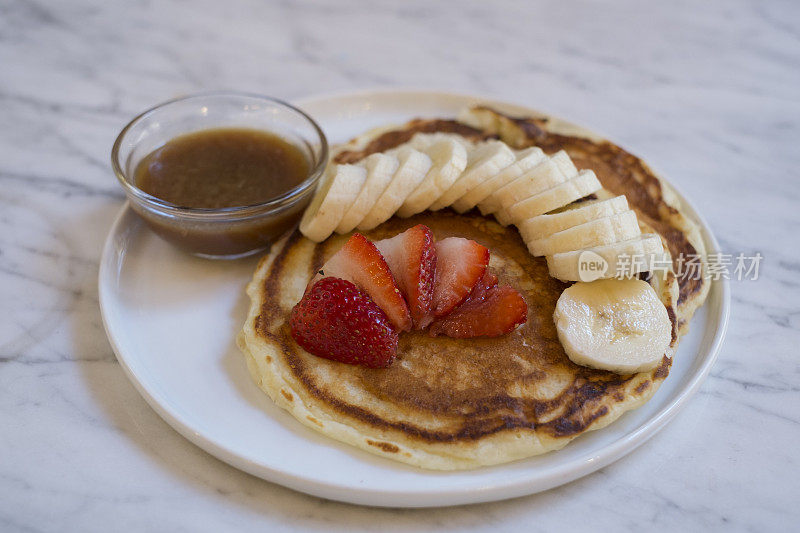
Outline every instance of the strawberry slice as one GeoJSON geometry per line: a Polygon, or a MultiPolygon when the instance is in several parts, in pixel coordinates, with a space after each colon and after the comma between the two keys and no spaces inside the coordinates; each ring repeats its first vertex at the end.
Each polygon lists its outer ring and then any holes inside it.
{"type": "Polygon", "coordinates": [[[464,302],[465,303],[469,301],[478,301],[483,300],[491,289],[497,286],[498,282],[498,278],[491,272],[487,269],[484,274],[475,286],[470,294],[464,302]]]}
{"type": "Polygon", "coordinates": [[[432,232],[426,225],[417,225],[396,236],[373,243],[386,261],[409,307],[412,320],[415,327],[419,329],[421,323],[430,313],[433,300],[434,280],[436,269],[436,255],[435,240],[432,232]]]}
{"type": "Polygon", "coordinates": [[[326,262],[315,277],[310,282],[309,287],[313,286],[319,280],[326,277],[334,277],[349,281],[365,292],[386,314],[396,328],[402,331],[410,331],[412,323],[409,309],[385,260],[373,243],[360,234],[356,233],[351,236],[341,249],[326,262]]]}
{"type": "Polygon", "coordinates": [[[292,311],[290,320],[291,334],[295,341],[307,351],[320,357],[350,364],[359,364],[374,368],[388,367],[397,355],[398,334],[381,308],[366,294],[349,281],[333,277],[325,277],[312,285],[292,311]]]}
{"type": "Polygon", "coordinates": [[[496,277],[489,273],[484,275],[470,296],[452,312],[446,316],[435,321],[431,326],[429,331],[430,335],[435,336],[443,335],[454,338],[468,338],[481,336],[490,337],[497,337],[510,332],[518,325],[524,323],[527,319],[527,305],[522,297],[516,290],[509,286],[498,286],[496,277]]]}
{"type": "Polygon", "coordinates": [[[436,280],[434,285],[432,315],[428,317],[423,327],[434,319],[448,314],[466,299],[486,271],[490,254],[487,248],[473,241],[457,237],[449,237],[437,242],[436,247],[437,262],[436,267],[436,280]]]}

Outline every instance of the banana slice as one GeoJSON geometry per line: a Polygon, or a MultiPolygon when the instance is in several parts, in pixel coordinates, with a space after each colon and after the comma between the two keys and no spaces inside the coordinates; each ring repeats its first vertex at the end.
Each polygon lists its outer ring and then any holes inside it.
{"type": "Polygon", "coordinates": [[[593,220],[623,212],[628,210],[628,204],[625,195],[603,200],[592,200],[574,203],[566,206],[562,212],[540,215],[521,222],[517,227],[525,242],[546,237],[553,234],[564,230],[593,220]]]}
{"type": "Polygon", "coordinates": [[[416,133],[407,144],[413,148],[422,151],[434,143],[443,140],[452,140],[464,145],[468,149],[473,148],[483,141],[468,138],[456,133],[436,132],[432,133],[416,133]]]}
{"type": "Polygon", "coordinates": [[[669,258],[664,251],[661,239],[657,234],[644,234],[632,239],[611,244],[579,250],[555,254],[546,258],[550,276],[563,281],[592,281],[596,279],[603,279],[619,277],[628,277],[643,272],[651,271],[669,258]]]}
{"type": "Polygon", "coordinates": [[[467,211],[473,208],[495,191],[514,180],[543,161],[547,157],[539,147],[531,147],[516,153],[516,161],[492,177],[479,184],[453,203],[452,206],[457,212],[462,213],[467,211]]]}
{"type": "Polygon", "coordinates": [[[548,158],[532,169],[500,189],[493,195],[494,201],[484,203],[485,214],[506,210],[516,203],[541,193],[576,176],[578,173],[566,152],[562,150],[548,158]],[[499,207],[490,211],[495,206],[499,207]]]}
{"type": "Polygon", "coordinates": [[[540,256],[550,255],[604,245],[631,239],[641,234],[636,214],[632,209],[624,212],[590,221],[556,233],[542,239],[531,240],[526,242],[531,255],[540,256]]]}
{"type": "Polygon", "coordinates": [[[671,355],[672,326],[667,310],[652,287],[646,282],[636,279],[620,280],[601,280],[588,283],[576,283],[562,293],[556,305],[554,319],[559,339],[569,358],[576,364],[623,374],[630,374],[652,370],[659,364],[665,354],[671,355]]]}
{"type": "Polygon", "coordinates": [[[511,223],[520,223],[528,219],[562,207],[574,201],[600,190],[602,187],[593,171],[589,170],[583,170],[578,175],[571,179],[524,200],[515,203],[506,209],[511,223]]]}
{"type": "Polygon", "coordinates": [[[525,127],[520,127],[520,123],[509,116],[501,115],[491,109],[478,107],[469,107],[464,109],[458,114],[457,121],[466,124],[482,131],[487,134],[496,134],[500,138],[512,145],[521,145],[529,141],[530,139],[525,127]]]}
{"type": "Polygon", "coordinates": [[[510,215],[506,209],[501,207],[500,209],[493,214],[497,221],[504,226],[511,225],[513,222],[510,215]]]}
{"type": "Polygon", "coordinates": [[[402,146],[395,152],[400,165],[388,185],[367,214],[356,227],[360,230],[366,231],[374,228],[394,215],[397,210],[411,193],[423,182],[432,164],[431,157],[409,146],[402,146]]]}
{"type": "Polygon", "coordinates": [[[366,179],[361,190],[335,229],[337,233],[347,233],[356,228],[370,211],[391,181],[400,164],[397,157],[381,153],[374,153],[358,163],[366,169],[366,179]]]}
{"type": "Polygon", "coordinates": [[[316,242],[321,242],[329,236],[337,226],[348,208],[355,199],[364,185],[367,175],[366,169],[360,166],[352,165],[335,165],[328,167],[322,178],[312,201],[304,213],[300,223],[300,231],[308,238],[316,242]]]}
{"type": "Polygon", "coordinates": [[[504,143],[500,141],[490,141],[478,145],[472,150],[468,152],[468,163],[464,171],[448,190],[443,193],[430,207],[431,210],[438,210],[447,207],[470,190],[485,180],[490,178],[515,161],[515,156],[512,150],[504,143]]]}
{"type": "Polygon", "coordinates": [[[448,189],[450,188],[466,167],[468,158],[465,144],[451,137],[442,135],[416,134],[409,143],[409,145],[423,152],[431,158],[432,165],[427,175],[420,185],[411,193],[396,213],[402,217],[408,217],[425,210],[448,189]]]}
{"type": "Polygon", "coordinates": [[[540,161],[538,165],[496,190],[477,205],[484,216],[503,210],[502,197],[508,197],[511,204],[532,195],[534,193],[526,193],[523,183],[542,181],[553,184],[546,187],[547,188],[558,183],[554,178],[559,176],[559,170],[564,182],[578,174],[577,170],[566,152],[562,150],[540,161]],[[512,187],[504,189],[512,183],[516,184],[512,187]],[[512,195],[517,198],[512,202],[512,195]]]}
{"type": "Polygon", "coordinates": [[[569,178],[573,177],[578,174],[579,171],[572,161],[567,152],[563,150],[560,150],[551,156],[551,158],[556,164],[563,174],[569,178]]]}

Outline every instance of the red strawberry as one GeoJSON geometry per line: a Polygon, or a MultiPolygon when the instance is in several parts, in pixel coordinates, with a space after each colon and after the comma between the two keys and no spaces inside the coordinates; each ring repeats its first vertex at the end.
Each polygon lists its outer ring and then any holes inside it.
{"type": "Polygon", "coordinates": [[[374,243],[386,261],[409,307],[411,316],[415,327],[419,328],[422,319],[430,314],[433,298],[434,279],[436,268],[436,252],[433,233],[427,226],[417,225],[400,234],[374,243]]]}
{"type": "Polygon", "coordinates": [[[366,294],[349,281],[332,277],[326,277],[312,285],[297,305],[293,308],[290,319],[291,333],[296,342],[309,352],[320,357],[351,364],[361,364],[368,367],[380,368],[389,366],[396,356],[398,341],[398,334],[381,308],[366,294]]]}
{"type": "Polygon", "coordinates": [[[509,286],[497,286],[495,277],[490,274],[493,279],[484,277],[466,301],[445,317],[439,319],[432,324],[429,331],[432,336],[443,335],[454,338],[468,338],[480,336],[495,337],[508,333],[527,320],[527,305],[521,295],[515,290],[509,286]]]}
{"type": "Polygon", "coordinates": [[[411,329],[412,322],[408,307],[386,262],[373,243],[360,234],[356,233],[352,235],[342,248],[325,263],[318,274],[311,280],[310,286],[324,277],[335,277],[349,281],[368,294],[372,299],[386,314],[396,328],[402,331],[407,331],[411,329]]]}
{"type": "Polygon", "coordinates": [[[439,318],[446,315],[464,301],[484,274],[489,261],[489,249],[471,240],[455,237],[450,237],[437,242],[436,247],[437,260],[436,267],[436,279],[434,287],[432,313],[433,317],[428,317],[423,327],[430,323],[434,317],[439,318]]]}
{"type": "Polygon", "coordinates": [[[479,301],[484,299],[489,290],[497,286],[498,282],[498,278],[487,269],[482,277],[474,287],[472,291],[465,301],[464,303],[471,301],[479,301]]]}

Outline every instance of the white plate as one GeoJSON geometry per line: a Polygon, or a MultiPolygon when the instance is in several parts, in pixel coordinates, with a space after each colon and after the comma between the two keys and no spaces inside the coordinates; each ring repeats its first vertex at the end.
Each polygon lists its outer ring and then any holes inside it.
{"type": "MultiPolygon", "coordinates": [[[[728,282],[713,282],[708,300],[693,320],[690,333],[681,342],[669,377],[648,403],[601,430],[583,435],[560,451],[504,465],[463,472],[445,473],[426,471],[381,458],[327,438],[303,426],[277,407],[252,383],[234,339],[246,315],[248,302],[243,290],[256,265],[256,258],[231,262],[199,259],[179,252],[152,234],[126,206],[112,227],[103,252],[99,276],[100,303],[106,331],[118,359],[139,392],[164,419],[189,440],[229,464],[270,481],[325,498],[369,505],[404,507],[427,507],[490,501],[534,493],[574,480],[613,462],[643,443],[673,417],[706,377],[715,358],[725,332],[729,306],[728,282]]],[[[374,92],[303,100],[298,104],[318,120],[332,142],[341,142],[372,127],[411,118],[453,116],[466,105],[480,101],[513,113],[531,113],[525,108],[457,94],[407,92],[374,92]]],[[[704,222],[703,230],[709,252],[720,249],[704,222]]]]}

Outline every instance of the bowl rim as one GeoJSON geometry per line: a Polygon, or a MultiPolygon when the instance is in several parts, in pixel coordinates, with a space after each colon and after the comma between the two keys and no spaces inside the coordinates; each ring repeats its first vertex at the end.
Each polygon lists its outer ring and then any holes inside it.
{"type": "Polygon", "coordinates": [[[281,99],[247,92],[229,91],[208,91],[174,98],[155,105],[138,114],[125,125],[116,138],[111,151],[111,164],[115,175],[125,191],[132,199],[158,209],[170,215],[193,218],[244,217],[263,214],[265,210],[279,209],[290,205],[318,182],[327,164],[329,156],[329,147],[327,139],[322,129],[312,117],[301,109],[281,99]],[[286,108],[300,115],[310,124],[318,136],[320,143],[320,156],[304,181],[278,196],[256,204],[219,208],[205,208],[182,206],[161,199],[150,194],[135,186],[127,177],[119,161],[119,153],[124,138],[135,125],[166,107],[181,102],[214,97],[240,97],[260,100],[286,108]]]}

